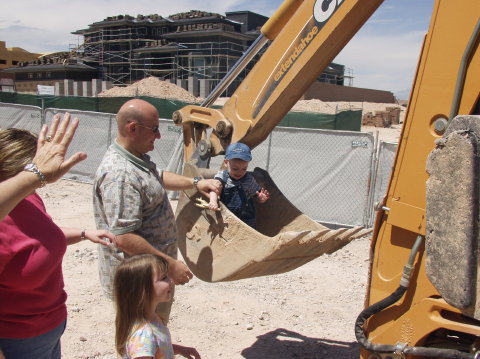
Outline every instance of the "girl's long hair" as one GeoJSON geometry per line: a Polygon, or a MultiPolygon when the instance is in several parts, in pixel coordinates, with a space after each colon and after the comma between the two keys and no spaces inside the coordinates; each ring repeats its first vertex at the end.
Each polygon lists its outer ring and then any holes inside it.
{"type": "Polygon", "coordinates": [[[117,267],[114,278],[114,298],[116,310],[115,327],[116,327],[115,338],[115,344],[117,352],[123,357],[126,352],[126,344],[131,333],[135,326],[140,325],[147,321],[146,316],[153,300],[153,274],[155,269],[159,270],[163,273],[168,273],[168,263],[161,257],[151,254],[144,254],[131,257],[125,260],[117,267]]]}

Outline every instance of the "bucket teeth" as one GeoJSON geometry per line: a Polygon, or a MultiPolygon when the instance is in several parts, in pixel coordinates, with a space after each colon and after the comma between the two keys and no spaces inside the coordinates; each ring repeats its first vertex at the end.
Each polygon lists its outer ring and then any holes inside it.
{"type": "MultiPolygon", "coordinates": [[[[196,198],[195,203],[196,206],[205,209],[209,209],[208,204],[204,199],[200,198],[196,198]]],[[[216,211],[220,211],[220,210],[219,206],[216,210],[216,211]]]]}

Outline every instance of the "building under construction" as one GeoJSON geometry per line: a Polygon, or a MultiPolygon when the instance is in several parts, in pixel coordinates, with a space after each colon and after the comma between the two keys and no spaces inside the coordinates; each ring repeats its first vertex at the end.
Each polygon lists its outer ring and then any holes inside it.
{"type": "MultiPolygon", "coordinates": [[[[36,93],[37,85],[58,86],[65,89],[73,87],[72,91],[58,91],[62,95],[76,95],[75,88],[79,87],[84,82],[97,81],[118,86],[127,85],[150,76],[154,76],[172,82],[186,89],[196,96],[206,97],[228,72],[260,34],[259,30],[269,18],[249,11],[226,12],[226,16],[214,13],[193,10],[164,17],[157,15],[121,15],[108,17],[101,21],[90,24],[87,28],[73,32],[79,39],[78,44],[71,46],[70,51],[44,55],[33,61],[24,60],[3,71],[14,78],[16,91],[28,93],[36,93]],[[78,86],[69,83],[79,82],[78,86]]],[[[317,83],[352,86],[352,76],[343,65],[331,63],[320,76],[317,83]]],[[[262,52],[260,52],[226,90],[222,95],[230,96],[251,69],[262,52]]],[[[96,93],[84,89],[83,94],[96,93]]]]}
{"type": "MultiPolygon", "coordinates": [[[[179,84],[190,78],[201,79],[207,93],[222,79],[251,44],[259,35],[259,29],[269,18],[249,11],[227,12],[225,16],[214,13],[193,10],[189,12],[176,14],[165,17],[156,14],[147,16],[141,15],[134,16],[124,15],[108,17],[102,21],[93,23],[86,29],[76,31],[72,34],[83,36],[83,42],[72,50],[75,56],[84,63],[98,69],[100,79],[111,82],[115,85],[126,85],[149,76],[153,76],[179,84]]],[[[342,65],[332,64],[322,75],[319,80],[340,85],[344,84],[344,69],[342,65]]],[[[254,60],[228,89],[226,95],[230,95],[253,65],[254,60]]]]}

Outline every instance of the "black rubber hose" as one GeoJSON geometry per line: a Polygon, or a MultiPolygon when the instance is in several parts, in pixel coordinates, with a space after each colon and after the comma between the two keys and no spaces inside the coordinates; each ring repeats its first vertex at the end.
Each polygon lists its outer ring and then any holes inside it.
{"type": "Polygon", "coordinates": [[[380,344],[373,344],[366,337],[363,330],[363,326],[367,319],[398,301],[403,295],[407,289],[407,287],[399,286],[396,291],[386,298],[364,309],[359,315],[355,323],[355,333],[357,341],[362,347],[371,352],[384,353],[394,353],[396,352],[400,354],[420,356],[449,358],[456,359],[474,359],[475,355],[456,350],[435,348],[403,346],[380,344]]]}
{"type": "Polygon", "coordinates": [[[407,287],[399,286],[394,293],[382,300],[364,309],[359,315],[356,320],[355,325],[355,332],[356,338],[359,344],[364,348],[372,352],[387,353],[393,352],[397,349],[394,345],[376,344],[371,343],[366,337],[363,328],[364,323],[373,315],[379,312],[388,307],[399,300],[403,295],[407,289],[407,287]]]}
{"type": "Polygon", "coordinates": [[[420,347],[410,347],[408,346],[401,352],[407,355],[424,356],[428,357],[443,358],[468,359],[474,359],[475,354],[466,353],[457,350],[449,349],[434,348],[420,347]]]}

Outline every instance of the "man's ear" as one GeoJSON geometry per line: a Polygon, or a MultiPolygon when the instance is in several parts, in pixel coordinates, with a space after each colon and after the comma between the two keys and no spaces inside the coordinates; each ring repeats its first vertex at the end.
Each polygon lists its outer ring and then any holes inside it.
{"type": "Polygon", "coordinates": [[[136,123],[134,122],[131,122],[127,123],[126,127],[128,134],[134,134],[136,131],[136,123]]]}

